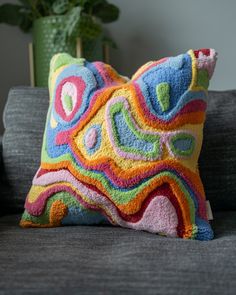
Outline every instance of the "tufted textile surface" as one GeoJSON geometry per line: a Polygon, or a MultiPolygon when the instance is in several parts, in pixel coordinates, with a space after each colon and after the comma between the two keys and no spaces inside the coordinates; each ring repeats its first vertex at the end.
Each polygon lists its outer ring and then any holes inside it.
{"type": "Polygon", "coordinates": [[[110,223],[114,225],[157,233],[168,236],[204,240],[213,239],[213,233],[207,218],[204,189],[199,175],[198,160],[202,144],[203,127],[207,102],[207,89],[214,70],[217,55],[214,49],[201,49],[199,50],[189,50],[187,53],[150,62],[141,67],[130,80],[120,75],[110,66],[101,62],[90,63],[83,59],[76,59],[66,54],[59,54],[53,57],[50,68],[49,81],[50,102],[47,117],[41,155],[41,163],[25,202],[25,210],[20,223],[22,227],[51,227],[63,225],[110,223]]]}

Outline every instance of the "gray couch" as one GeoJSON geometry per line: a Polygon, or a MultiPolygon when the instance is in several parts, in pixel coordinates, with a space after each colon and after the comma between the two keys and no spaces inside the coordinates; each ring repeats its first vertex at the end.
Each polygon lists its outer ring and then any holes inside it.
{"type": "Polygon", "coordinates": [[[210,92],[207,122],[205,126],[204,146],[202,151],[199,165],[207,196],[211,203],[214,215],[212,224],[215,234],[214,240],[206,242],[168,238],[148,233],[108,226],[75,226],[46,229],[22,229],[18,226],[20,215],[23,210],[24,200],[31,183],[32,178],[39,165],[42,136],[48,104],[48,93],[46,89],[19,87],[10,91],[4,114],[5,131],[1,145],[0,178],[0,294],[163,294],[187,295],[196,294],[236,294],[236,116],[236,91],[210,92]]]}

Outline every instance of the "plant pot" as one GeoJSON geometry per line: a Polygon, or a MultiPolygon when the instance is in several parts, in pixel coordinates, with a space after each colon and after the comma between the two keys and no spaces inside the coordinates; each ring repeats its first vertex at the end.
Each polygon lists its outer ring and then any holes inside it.
{"type": "Polygon", "coordinates": [[[35,86],[46,87],[48,86],[48,80],[50,60],[54,54],[62,52],[66,52],[75,57],[76,55],[76,46],[75,42],[66,43],[62,40],[55,39],[57,29],[64,20],[65,16],[48,16],[50,17],[45,17],[35,20],[33,26],[33,40],[34,62],[34,70],[35,86]]]}
{"type": "Polygon", "coordinates": [[[59,53],[65,52],[69,54],[74,57],[83,57],[89,61],[104,60],[104,56],[102,41],[102,37],[95,40],[77,41],[80,43],[74,42],[65,42],[63,39],[55,38],[56,36],[57,30],[64,21],[66,16],[48,16],[50,17],[45,17],[35,20],[33,26],[33,41],[34,63],[34,76],[35,86],[44,87],[48,87],[48,80],[50,61],[53,55],[59,53]]]}

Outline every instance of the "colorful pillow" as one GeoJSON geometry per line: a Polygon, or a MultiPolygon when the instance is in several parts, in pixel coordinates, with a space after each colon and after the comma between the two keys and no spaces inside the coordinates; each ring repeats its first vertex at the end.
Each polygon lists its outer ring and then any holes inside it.
{"type": "Polygon", "coordinates": [[[49,80],[50,101],[42,149],[41,165],[33,180],[33,184],[25,202],[25,210],[20,223],[22,227],[51,227],[64,225],[109,223],[120,226],[169,236],[202,240],[213,239],[213,232],[207,219],[204,190],[198,171],[198,159],[201,148],[203,127],[207,102],[207,88],[215,67],[216,55],[214,49],[200,49],[176,56],[150,62],[141,67],[130,80],[120,75],[111,67],[101,62],[90,63],[83,59],[75,59],[66,54],[58,54],[52,59],[49,80]]]}

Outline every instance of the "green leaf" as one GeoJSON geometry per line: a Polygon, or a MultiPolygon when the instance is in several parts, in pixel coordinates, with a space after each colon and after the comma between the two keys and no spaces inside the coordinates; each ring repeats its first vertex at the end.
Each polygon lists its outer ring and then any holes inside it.
{"type": "Polygon", "coordinates": [[[112,4],[109,4],[107,3],[103,5],[98,5],[100,6],[96,7],[96,11],[95,8],[93,12],[94,15],[102,20],[102,22],[107,23],[109,23],[115,21],[119,18],[119,8],[112,4]]]}
{"type": "Polygon", "coordinates": [[[49,16],[53,14],[52,9],[53,3],[56,1],[54,0],[28,0],[29,3],[30,1],[31,9],[32,13],[33,11],[34,19],[41,17],[49,16]]]}
{"type": "Polygon", "coordinates": [[[81,7],[74,7],[74,8],[70,10],[68,14],[66,15],[66,19],[65,32],[66,32],[68,37],[71,37],[74,32],[78,26],[80,18],[81,7]]]}
{"type": "Polygon", "coordinates": [[[89,0],[77,0],[75,4],[80,6],[81,8],[85,8],[84,7],[88,1],[89,0]]]}
{"type": "Polygon", "coordinates": [[[102,28],[100,24],[94,20],[91,16],[87,15],[82,15],[79,23],[78,32],[78,36],[82,38],[83,39],[94,39],[98,38],[101,34],[102,32],[102,28]]]}
{"type": "Polygon", "coordinates": [[[83,4],[84,12],[88,14],[92,12],[93,12],[94,9],[99,5],[101,6],[107,4],[107,1],[105,0],[85,0],[82,2],[84,2],[83,4]]]}
{"type": "Polygon", "coordinates": [[[70,3],[69,4],[69,0],[57,0],[53,3],[52,7],[52,11],[56,14],[61,14],[59,15],[66,13],[68,11],[70,3]]]}
{"type": "Polygon", "coordinates": [[[5,23],[10,25],[19,26],[21,22],[21,12],[22,6],[13,4],[4,4],[0,6],[0,23],[5,23]]]}
{"type": "Polygon", "coordinates": [[[55,43],[53,44],[64,43],[65,43],[67,38],[67,36],[65,30],[61,29],[57,29],[55,34],[53,42],[55,43]]]}
{"type": "Polygon", "coordinates": [[[31,5],[30,5],[28,0],[18,0],[23,6],[27,8],[31,7],[31,5]]]}
{"type": "Polygon", "coordinates": [[[32,27],[33,23],[32,18],[32,14],[30,13],[22,12],[21,22],[19,26],[20,26],[20,29],[24,32],[29,32],[32,27]]]}
{"type": "Polygon", "coordinates": [[[72,41],[78,37],[78,33],[76,36],[76,32],[78,31],[79,22],[80,18],[80,14],[81,8],[79,7],[74,7],[66,14],[63,21],[60,25],[55,28],[56,29],[56,33],[54,39],[54,43],[56,43],[60,41],[61,40],[63,40],[63,42],[66,42],[70,40],[72,41]]]}

